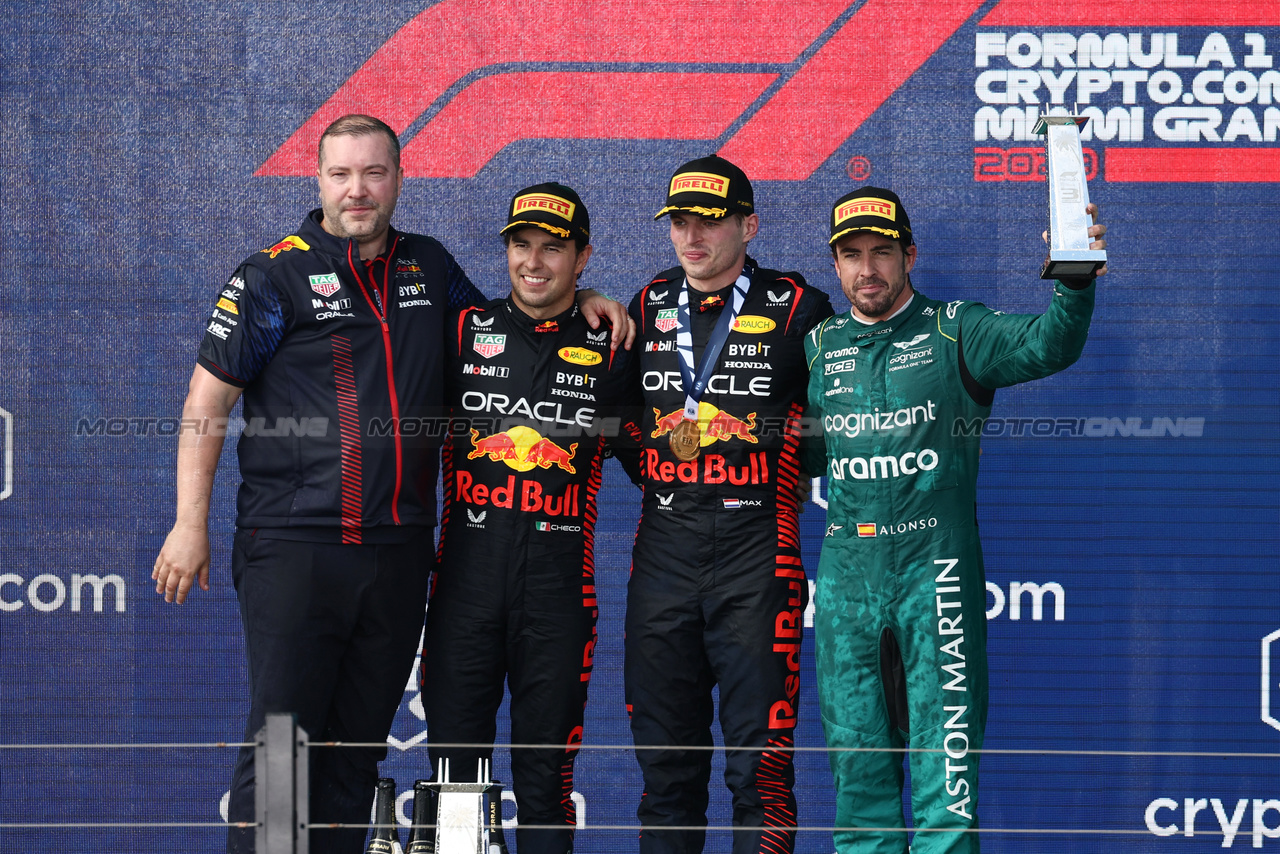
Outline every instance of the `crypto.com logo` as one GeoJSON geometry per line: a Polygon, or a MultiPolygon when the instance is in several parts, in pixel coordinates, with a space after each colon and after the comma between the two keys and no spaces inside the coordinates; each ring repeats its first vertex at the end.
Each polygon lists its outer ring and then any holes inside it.
{"type": "Polygon", "coordinates": [[[257,175],[313,176],[316,144],[325,126],[347,112],[369,112],[382,118],[405,140],[401,162],[407,176],[472,177],[510,142],[532,137],[567,139],[695,139],[724,141],[717,152],[741,166],[754,180],[803,180],[810,176],[983,5],[983,0],[763,0],[751,2],[652,2],[638,15],[636,4],[573,0],[552,4],[528,0],[444,0],[424,10],[380,47],[257,171],[257,175]]]}
{"type": "Polygon", "coordinates": [[[13,430],[14,420],[13,415],[0,407],[0,435],[3,446],[0,450],[0,456],[3,468],[0,474],[0,500],[4,500],[12,495],[14,487],[14,457],[13,430]]]}

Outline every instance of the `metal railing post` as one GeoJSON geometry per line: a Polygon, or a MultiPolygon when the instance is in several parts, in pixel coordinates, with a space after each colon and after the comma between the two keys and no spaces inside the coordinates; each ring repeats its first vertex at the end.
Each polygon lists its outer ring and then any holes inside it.
{"type": "Polygon", "coordinates": [[[307,780],[306,733],[298,727],[293,714],[270,714],[256,736],[255,765],[256,851],[260,854],[306,854],[308,850],[306,825],[307,819],[307,780]]]}
{"type": "Polygon", "coordinates": [[[307,746],[309,734],[295,723],[293,729],[294,759],[294,818],[296,830],[294,854],[309,854],[309,831],[307,827],[309,820],[309,754],[307,746]]]}

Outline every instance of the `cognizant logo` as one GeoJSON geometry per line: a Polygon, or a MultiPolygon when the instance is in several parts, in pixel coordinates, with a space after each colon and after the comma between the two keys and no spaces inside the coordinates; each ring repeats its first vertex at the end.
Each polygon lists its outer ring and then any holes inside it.
{"type": "Polygon", "coordinates": [[[905,428],[924,422],[936,421],[936,406],[931,399],[924,405],[912,406],[885,412],[876,407],[873,412],[825,415],[823,422],[825,431],[829,433],[838,433],[853,439],[864,432],[890,432],[897,431],[906,432],[905,428]]]}

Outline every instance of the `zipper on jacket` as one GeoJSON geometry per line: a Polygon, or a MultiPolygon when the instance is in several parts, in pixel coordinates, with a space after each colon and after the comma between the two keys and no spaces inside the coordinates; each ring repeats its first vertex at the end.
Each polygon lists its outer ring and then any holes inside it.
{"type": "Polygon", "coordinates": [[[383,288],[379,294],[371,271],[369,286],[377,300],[372,299],[361,277],[352,253],[355,240],[348,240],[347,257],[349,266],[368,304],[380,321],[386,362],[387,380],[393,425],[395,456],[395,480],[391,505],[393,523],[401,524],[398,512],[398,503],[402,482],[402,445],[398,398],[395,384],[390,331],[385,307],[389,295],[388,288],[390,265],[399,238],[397,234],[386,254],[383,288]]]}

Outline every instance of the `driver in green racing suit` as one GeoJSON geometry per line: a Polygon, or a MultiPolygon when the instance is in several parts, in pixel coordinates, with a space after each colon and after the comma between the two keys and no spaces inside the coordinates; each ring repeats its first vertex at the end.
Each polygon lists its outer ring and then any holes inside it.
{"type": "MultiPolygon", "coordinates": [[[[828,524],[817,575],[814,619],[820,709],[837,790],[835,846],[839,852],[905,852],[909,845],[902,810],[903,762],[899,750],[909,737],[914,828],[914,853],[978,852],[977,774],[987,710],[985,580],[974,509],[981,426],[989,414],[995,389],[1051,375],[1077,361],[1085,342],[1095,299],[1093,277],[1056,282],[1049,308],[1041,315],[1003,315],[971,301],[939,302],[914,291],[909,276],[917,255],[902,201],[891,191],[866,186],[843,197],[833,206],[831,244],[837,272],[852,309],[818,324],[806,337],[810,416],[822,418],[827,462],[828,524]]],[[[1091,225],[1092,249],[1105,249],[1105,225],[1091,225]]]]}

